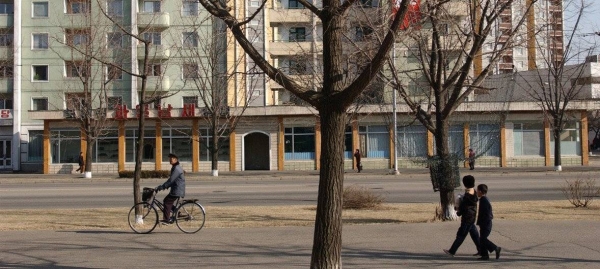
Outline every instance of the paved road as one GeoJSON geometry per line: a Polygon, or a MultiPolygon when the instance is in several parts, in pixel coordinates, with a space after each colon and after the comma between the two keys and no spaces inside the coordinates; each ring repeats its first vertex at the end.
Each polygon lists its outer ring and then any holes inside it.
{"type": "MultiPolygon", "coordinates": [[[[312,227],[244,228],[204,229],[193,235],[182,234],[175,227],[159,228],[154,234],[139,235],[126,231],[20,231],[0,232],[0,268],[217,268],[221,269],[308,268],[312,243],[312,227]]],[[[458,222],[443,223],[362,225],[344,226],[342,259],[344,268],[467,268],[598,268],[600,261],[600,232],[595,221],[511,221],[497,220],[494,224],[494,231],[490,238],[503,248],[501,260],[478,261],[470,255],[476,251],[472,242],[467,239],[454,258],[443,255],[442,249],[451,246],[458,222]]]]}
{"type": "MultiPolygon", "coordinates": [[[[110,175],[95,175],[93,179],[84,179],[76,175],[18,175],[0,174],[0,203],[4,209],[35,208],[93,208],[129,206],[132,202],[132,180],[120,179],[110,175]]],[[[234,206],[245,205],[299,205],[316,204],[318,181],[318,175],[316,171],[269,172],[225,173],[216,178],[201,174],[189,174],[187,182],[187,196],[199,198],[204,205],[234,206]]],[[[560,200],[565,199],[560,189],[565,179],[595,177],[600,176],[600,169],[577,170],[558,173],[541,170],[521,170],[490,169],[464,170],[461,174],[472,173],[477,179],[477,183],[487,183],[495,201],[552,200],[560,200]]],[[[364,186],[383,196],[389,203],[416,203],[429,202],[434,203],[439,201],[439,194],[432,191],[431,183],[426,169],[412,169],[397,176],[387,175],[385,170],[374,170],[359,174],[355,173],[346,173],[345,186],[355,185],[364,186]]],[[[164,180],[157,179],[143,179],[141,185],[154,187],[164,180]]]]}

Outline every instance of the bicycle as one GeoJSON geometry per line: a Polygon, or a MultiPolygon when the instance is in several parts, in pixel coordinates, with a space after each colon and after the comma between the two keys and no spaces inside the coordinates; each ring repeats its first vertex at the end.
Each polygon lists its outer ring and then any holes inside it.
{"type": "MultiPolygon", "coordinates": [[[[164,210],[164,205],[156,199],[156,190],[153,188],[144,188],[142,194],[142,202],[135,204],[130,210],[128,216],[128,222],[131,229],[135,232],[141,234],[146,234],[151,232],[155,229],[159,222],[159,217],[158,210],[161,210],[161,217],[164,210]],[[138,208],[137,214],[135,209],[138,208]]],[[[180,202],[178,198],[174,205],[171,219],[183,233],[196,233],[204,226],[205,220],[205,209],[198,201],[198,199],[184,199],[180,202]]]]}

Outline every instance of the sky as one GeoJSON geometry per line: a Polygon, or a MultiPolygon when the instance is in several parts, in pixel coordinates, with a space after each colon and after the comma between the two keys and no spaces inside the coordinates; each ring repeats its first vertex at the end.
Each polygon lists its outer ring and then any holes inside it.
{"type": "MultiPolygon", "coordinates": [[[[600,32],[600,0],[584,0],[589,6],[584,13],[584,15],[580,23],[579,30],[580,33],[577,38],[578,43],[585,44],[590,44],[587,46],[591,46],[594,43],[598,44],[598,48],[595,50],[595,54],[600,54],[600,36],[596,35],[583,35],[585,34],[589,34],[597,32],[600,32]]],[[[564,14],[565,22],[564,29],[566,34],[568,34],[569,30],[572,30],[573,25],[568,19],[573,17],[573,8],[565,7],[567,9],[564,14]]],[[[567,40],[565,38],[565,43],[567,40]]]]}

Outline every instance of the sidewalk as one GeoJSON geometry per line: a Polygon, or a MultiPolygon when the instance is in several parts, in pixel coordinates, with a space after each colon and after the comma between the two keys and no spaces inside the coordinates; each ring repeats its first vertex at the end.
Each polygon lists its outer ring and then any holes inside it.
{"type": "MultiPolygon", "coordinates": [[[[24,231],[0,232],[3,242],[0,246],[0,268],[45,268],[49,267],[70,268],[217,268],[222,269],[309,268],[313,234],[313,227],[238,228],[204,229],[196,234],[189,235],[179,232],[176,227],[163,227],[148,235],[138,235],[127,230],[115,231],[100,230],[92,231],[24,231]]],[[[595,221],[512,221],[496,220],[490,239],[503,248],[500,260],[478,261],[471,254],[476,252],[471,240],[467,238],[454,258],[444,255],[441,249],[451,247],[459,222],[404,224],[355,225],[344,226],[343,235],[342,260],[344,268],[462,268],[473,266],[480,268],[597,268],[600,263],[600,231],[595,221]]]]}

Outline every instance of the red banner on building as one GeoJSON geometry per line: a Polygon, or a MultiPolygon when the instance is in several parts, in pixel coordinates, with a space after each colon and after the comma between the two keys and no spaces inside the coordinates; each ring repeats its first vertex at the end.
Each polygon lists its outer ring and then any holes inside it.
{"type": "MultiPolygon", "coordinates": [[[[420,29],[421,12],[420,11],[420,0],[411,0],[405,17],[401,25],[400,26],[400,30],[405,30],[412,26],[413,28],[420,29]]],[[[398,10],[400,6],[401,0],[396,0],[395,5],[393,9],[394,16],[398,10]]]]}

